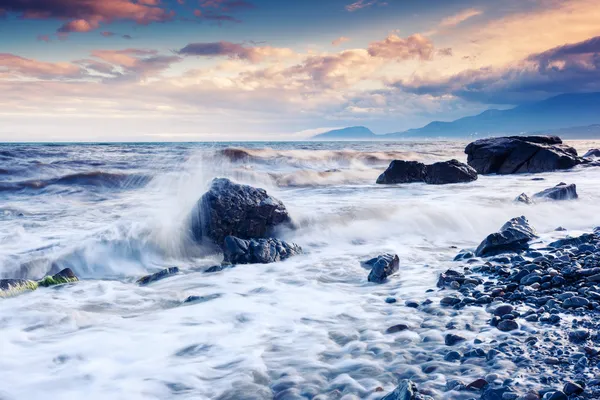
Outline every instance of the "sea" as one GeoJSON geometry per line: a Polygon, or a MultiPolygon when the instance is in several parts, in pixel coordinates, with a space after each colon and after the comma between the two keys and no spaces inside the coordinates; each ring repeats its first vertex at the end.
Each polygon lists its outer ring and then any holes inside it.
{"type": "MultiPolygon", "coordinates": [[[[473,183],[437,186],[424,184],[376,185],[375,181],[393,159],[414,160],[429,163],[451,159],[466,161],[464,141],[322,142],[0,144],[0,278],[38,279],[69,266],[81,282],[36,290],[0,301],[0,400],[56,399],[220,399],[377,399],[395,387],[399,379],[410,379],[436,399],[470,399],[473,393],[444,391],[449,379],[469,380],[489,376],[527,386],[527,374],[506,359],[493,364],[477,357],[462,364],[444,362],[444,335],[451,330],[470,339],[490,340],[502,333],[489,326],[489,314],[482,307],[468,307],[460,312],[439,307],[439,299],[448,293],[435,287],[440,272],[465,266],[452,260],[461,249],[472,249],[511,218],[525,215],[540,234],[539,247],[556,238],[587,232],[600,225],[600,169],[579,167],[566,171],[532,175],[482,176],[473,183]],[[297,228],[281,232],[281,238],[302,245],[304,254],[270,265],[242,265],[215,273],[203,272],[222,261],[222,256],[199,248],[191,239],[189,223],[193,207],[216,176],[263,188],[286,205],[297,228]],[[562,182],[577,184],[579,200],[523,205],[513,201],[520,193],[532,194],[562,182]],[[361,262],[383,253],[395,253],[400,257],[400,271],[383,284],[369,283],[361,262]],[[137,285],[137,278],[176,265],[181,273],[144,287],[137,285]],[[387,327],[404,323],[411,329],[386,335],[387,327]],[[183,301],[192,294],[203,300],[188,304],[183,301]],[[424,305],[418,310],[406,305],[412,301],[424,305]]],[[[600,141],[569,141],[581,154],[600,145],[600,141]]],[[[524,323],[523,330],[540,329],[524,323]]]]}

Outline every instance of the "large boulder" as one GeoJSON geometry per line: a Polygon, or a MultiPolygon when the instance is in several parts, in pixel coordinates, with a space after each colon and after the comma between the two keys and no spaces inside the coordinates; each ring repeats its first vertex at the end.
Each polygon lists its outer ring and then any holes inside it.
{"type": "Polygon", "coordinates": [[[223,252],[224,250],[224,262],[232,264],[266,264],[284,260],[292,256],[303,253],[301,247],[295,244],[285,242],[274,238],[245,240],[232,236],[227,236],[224,241],[223,252]]]}
{"type": "Polygon", "coordinates": [[[426,167],[423,163],[414,161],[394,160],[390,164],[387,170],[379,176],[376,182],[378,184],[391,184],[406,183],[423,182],[425,179],[426,167]]]}
{"type": "Polygon", "coordinates": [[[477,171],[468,165],[461,162],[453,158],[451,161],[439,162],[426,166],[425,182],[429,184],[444,184],[461,183],[474,181],[478,179],[477,171]]]}
{"type": "Polygon", "coordinates": [[[384,283],[390,275],[396,273],[399,269],[399,257],[396,255],[388,254],[384,254],[369,260],[362,263],[362,265],[366,267],[371,268],[368,278],[368,282],[380,283],[384,283]]]}
{"type": "Polygon", "coordinates": [[[561,139],[555,136],[510,136],[477,140],[466,147],[465,152],[468,156],[468,164],[480,174],[504,174],[527,173],[537,173],[568,169],[582,163],[582,159],[578,157],[575,149],[562,143],[561,139]]]}
{"type": "Polygon", "coordinates": [[[226,178],[218,178],[213,180],[210,190],[201,197],[193,211],[191,227],[194,238],[198,241],[209,238],[222,247],[225,237],[232,235],[244,239],[265,238],[272,234],[273,230],[278,226],[291,224],[291,219],[286,208],[282,202],[268,195],[264,189],[256,188],[247,185],[237,184],[226,178]]]}
{"type": "Polygon", "coordinates": [[[550,188],[544,190],[535,194],[534,193],[534,198],[546,199],[553,200],[568,200],[577,199],[578,197],[575,184],[568,184],[561,182],[557,186],[550,188]]]}
{"type": "Polygon", "coordinates": [[[409,183],[424,182],[430,184],[447,184],[469,182],[473,181],[477,179],[477,172],[469,166],[454,159],[453,160],[426,165],[420,162],[397,160],[392,161],[387,170],[378,177],[376,184],[388,184],[409,183]]]}
{"type": "Polygon", "coordinates": [[[490,234],[477,248],[476,253],[477,257],[487,257],[503,253],[520,252],[528,249],[530,240],[537,238],[537,234],[534,228],[530,226],[528,220],[523,216],[510,220],[502,226],[499,232],[490,234]]]}

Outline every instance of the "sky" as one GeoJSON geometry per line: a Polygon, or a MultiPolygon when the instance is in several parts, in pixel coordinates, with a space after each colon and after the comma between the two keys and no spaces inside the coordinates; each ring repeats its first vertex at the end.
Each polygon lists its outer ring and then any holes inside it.
{"type": "Polygon", "coordinates": [[[565,93],[600,91],[600,8],[595,0],[93,0],[0,0],[0,141],[158,141],[299,140],[329,129],[362,124],[381,134],[421,127],[434,120],[452,120],[493,108],[508,108],[565,93]]]}

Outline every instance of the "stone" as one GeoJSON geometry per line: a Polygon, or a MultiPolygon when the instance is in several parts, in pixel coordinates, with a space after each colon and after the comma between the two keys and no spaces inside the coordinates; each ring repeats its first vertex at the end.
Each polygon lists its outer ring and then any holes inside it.
{"type": "Polygon", "coordinates": [[[451,351],[445,355],[444,360],[450,362],[457,361],[461,359],[461,355],[459,352],[455,351],[451,351]]]}
{"type": "Polygon", "coordinates": [[[511,388],[504,387],[494,388],[490,386],[489,386],[484,389],[484,390],[480,398],[480,400],[505,400],[504,395],[508,393],[512,393],[513,392],[509,389],[511,388]]]}
{"type": "Polygon", "coordinates": [[[546,398],[549,400],[568,400],[568,397],[561,391],[556,391],[546,398]]]}
{"type": "Polygon", "coordinates": [[[570,246],[578,247],[584,244],[588,244],[598,240],[598,237],[594,234],[585,234],[575,237],[569,237],[555,241],[549,244],[550,247],[559,248],[563,247],[570,246]]]}
{"type": "Polygon", "coordinates": [[[368,276],[368,281],[376,283],[384,283],[390,275],[396,273],[399,269],[399,257],[396,255],[388,254],[384,254],[369,260],[362,263],[363,266],[372,268],[368,276]]]}
{"type": "Polygon", "coordinates": [[[576,383],[572,382],[568,382],[567,381],[563,387],[563,393],[568,396],[578,395],[584,392],[584,388],[580,385],[576,383]]]}
{"type": "Polygon", "coordinates": [[[11,297],[24,292],[29,291],[36,290],[38,287],[38,283],[30,280],[22,279],[0,279],[0,298],[5,297],[11,297]]]}
{"type": "Polygon", "coordinates": [[[574,296],[567,299],[563,302],[563,307],[566,308],[571,308],[586,307],[589,305],[589,301],[585,298],[577,296],[574,296]]]}
{"type": "Polygon", "coordinates": [[[584,329],[576,329],[578,330],[570,331],[568,335],[571,342],[576,343],[576,344],[585,342],[590,336],[590,332],[588,330],[584,329]]]}
{"type": "Polygon", "coordinates": [[[406,183],[425,182],[426,166],[422,163],[414,161],[394,160],[390,164],[386,171],[379,176],[376,182],[378,184],[395,184],[406,183]]]}
{"type": "Polygon", "coordinates": [[[530,226],[528,220],[523,216],[512,219],[503,225],[499,232],[490,234],[477,248],[476,253],[477,257],[483,257],[512,252],[520,252],[528,249],[530,240],[537,238],[537,234],[533,227],[530,226]]]}
{"type": "Polygon", "coordinates": [[[507,332],[519,329],[519,325],[516,321],[512,320],[503,320],[498,323],[497,327],[500,331],[507,332]]]}
{"type": "Polygon", "coordinates": [[[418,393],[416,385],[412,381],[408,380],[402,380],[394,391],[381,398],[381,400],[417,400],[417,393],[418,393]]]}
{"type": "Polygon", "coordinates": [[[447,334],[445,337],[445,344],[448,346],[453,346],[458,343],[462,342],[466,340],[467,339],[463,337],[455,334],[447,334]]]}
{"type": "Polygon", "coordinates": [[[448,161],[435,163],[431,165],[426,166],[425,182],[429,184],[434,184],[438,185],[442,184],[463,183],[471,182],[478,179],[477,172],[470,166],[455,159],[448,161]]]}
{"type": "Polygon", "coordinates": [[[58,273],[52,276],[46,277],[37,283],[42,287],[47,287],[62,284],[70,283],[80,281],[70,268],[65,268],[58,273]]]}
{"type": "Polygon", "coordinates": [[[265,238],[271,236],[276,228],[283,226],[291,226],[291,219],[287,210],[283,203],[277,199],[269,196],[265,190],[246,185],[235,183],[225,178],[218,178],[213,180],[209,191],[202,196],[192,212],[191,223],[191,228],[194,238],[199,242],[206,238],[210,239],[221,246],[227,236],[235,236],[241,239],[252,239],[265,238]]]}
{"type": "Polygon", "coordinates": [[[552,188],[549,188],[537,193],[533,196],[534,198],[554,200],[568,200],[577,199],[578,195],[576,189],[576,185],[574,184],[559,183],[558,185],[552,188]]]}
{"type": "Polygon", "coordinates": [[[582,156],[585,158],[600,158],[600,149],[591,149],[582,156]]]}
{"type": "Polygon", "coordinates": [[[440,304],[443,306],[453,306],[461,302],[461,301],[458,297],[452,296],[449,296],[445,297],[440,300],[440,304]]]}
{"type": "Polygon", "coordinates": [[[534,204],[534,202],[527,194],[523,193],[522,193],[514,199],[514,202],[527,204],[528,205],[534,204]]]}
{"type": "Polygon", "coordinates": [[[256,239],[246,240],[232,236],[227,236],[224,241],[223,249],[224,255],[224,262],[232,264],[265,264],[277,262],[302,253],[301,247],[295,244],[271,238],[267,239],[256,239]]]}
{"type": "Polygon", "coordinates": [[[510,136],[477,140],[471,143],[465,148],[465,152],[468,156],[468,164],[480,174],[504,174],[527,173],[537,173],[568,169],[580,164],[585,160],[578,157],[575,149],[562,143],[561,139],[555,136],[510,136]]]}
{"type": "Polygon", "coordinates": [[[409,329],[408,325],[404,324],[398,324],[388,328],[386,331],[387,334],[391,334],[403,331],[409,329]]]}
{"type": "Polygon", "coordinates": [[[484,379],[481,378],[474,381],[467,385],[467,389],[473,389],[480,390],[489,385],[487,381],[484,379]]]}
{"type": "Polygon", "coordinates": [[[180,271],[178,267],[171,267],[153,274],[145,276],[137,280],[137,284],[144,286],[157,281],[164,279],[168,277],[179,273],[180,271]]]}
{"type": "Polygon", "coordinates": [[[502,304],[500,305],[494,309],[494,315],[501,317],[507,314],[511,314],[514,309],[513,305],[507,304],[502,304]]]}

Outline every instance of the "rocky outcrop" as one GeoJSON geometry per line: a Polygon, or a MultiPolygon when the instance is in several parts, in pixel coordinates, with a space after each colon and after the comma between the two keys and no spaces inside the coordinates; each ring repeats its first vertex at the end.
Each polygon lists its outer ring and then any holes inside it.
{"type": "Polygon", "coordinates": [[[232,236],[227,236],[224,241],[223,252],[224,250],[224,262],[232,264],[266,264],[284,260],[292,256],[303,253],[301,247],[295,244],[285,242],[274,238],[245,240],[232,236]]]}
{"type": "Polygon", "coordinates": [[[380,283],[384,283],[390,275],[396,273],[399,269],[399,257],[396,255],[388,254],[384,254],[369,260],[362,263],[363,266],[367,268],[371,268],[368,278],[368,282],[380,283]]]}
{"type": "Polygon", "coordinates": [[[376,184],[388,184],[409,183],[424,182],[430,184],[446,184],[470,182],[477,179],[477,174],[475,170],[469,166],[454,159],[453,160],[426,165],[419,162],[413,161],[393,160],[385,172],[378,177],[376,184]]]}
{"type": "Polygon", "coordinates": [[[422,163],[414,161],[394,160],[390,164],[386,171],[379,176],[376,182],[378,184],[395,184],[406,183],[425,182],[426,166],[422,163]]]}
{"type": "Polygon", "coordinates": [[[142,286],[144,286],[157,281],[164,279],[168,277],[179,273],[180,271],[178,267],[172,267],[165,269],[153,274],[145,276],[137,280],[137,283],[142,286]]]}
{"type": "Polygon", "coordinates": [[[568,184],[561,182],[557,186],[550,188],[544,190],[538,193],[534,194],[534,198],[542,199],[557,200],[568,200],[577,199],[578,197],[575,184],[568,184]]]}
{"type": "Polygon", "coordinates": [[[457,160],[453,159],[449,161],[435,163],[426,167],[426,171],[425,182],[429,184],[442,184],[463,183],[475,181],[478,178],[477,173],[473,168],[466,164],[460,162],[457,160]]]}
{"type": "Polygon", "coordinates": [[[210,190],[201,197],[193,211],[191,227],[194,238],[198,241],[209,238],[221,247],[226,237],[231,235],[243,239],[265,238],[272,234],[275,228],[282,225],[291,224],[291,220],[287,210],[282,202],[268,195],[264,189],[235,183],[228,179],[220,178],[213,180],[210,190]]]}
{"type": "Polygon", "coordinates": [[[508,253],[513,252],[517,253],[528,249],[530,240],[538,237],[533,227],[530,226],[528,220],[523,216],[512,219],[502,226],[499,232],[490,234],[478,247],[475,254],[479,257],[486,257],[504,253],[508,253]]]}
{"type": "Polygon", "coordinates": [[[568,169],[582,163],[582,159],[578,157],[575,149],[562,143],[561,139],[555,136],[510,136],[477,140],[466,147],[465,152],[468,156],[468,164],[480,174],[504,174],[527,173],[537,173],[568,169]]]}

